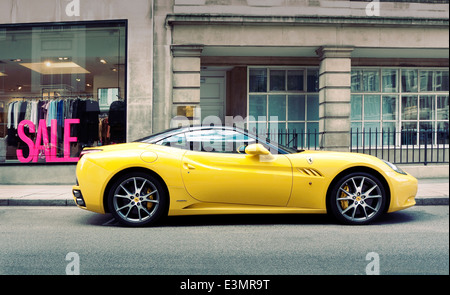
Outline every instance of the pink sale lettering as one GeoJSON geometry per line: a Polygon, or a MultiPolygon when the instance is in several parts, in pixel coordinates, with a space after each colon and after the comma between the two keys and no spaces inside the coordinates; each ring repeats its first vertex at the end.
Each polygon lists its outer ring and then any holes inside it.
{"type": "Polygon", "coordinates": [[[23,163],[33,162],[37,162],[40,152],[43,151],[45,155],[46,162],[77,162],[79,157],[70,157],[70,142],[77,142],[77,137],[70,137],[70,130],[71,124],[80,124],[80,119],[65,119],[64,122],[64,141],[63,139],[64,149],[63,158],[57,158],[57,144],[58,140],[57,135],[57,119],[51,119],[50,134],[50,143],[49,140],[47,128],[46,119],[40,119],[35,142],[24,133],[24,126],[27,125],[30,133],[36,133],[36,127],[32,121],[26,120],[21,121],[18,126],[18,137],[28,145],[29,151],[28,157],[24,157],[22,149],[18,149],[16,153],[19,161],[23,163]]]}

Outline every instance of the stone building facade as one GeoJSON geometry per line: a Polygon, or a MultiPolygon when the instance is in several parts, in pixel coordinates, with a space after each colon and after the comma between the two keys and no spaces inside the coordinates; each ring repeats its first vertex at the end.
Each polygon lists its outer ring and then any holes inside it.
{"type": "MultiPolygon", "coordinates": [[[[3,31],[11,27],[47,25],[92,25],[115,21],[123,22],[126,29],[125,46],[121,87],[126,105],[126,141],[132,141],[152,133],[169,128],[177,116],[188,117],[195,124],[213,116],[223,123],[229,118],[243,117],[247,128],[276,128],[286,130],[314,130],[312,139],[305,131],[298,142],[314,144],[318,149],[348,151],[354,142],[350,133],[351,128],[417,128],[448,129],[448,95],[449,35],[448,24],[449,2],[444,0],[377,1],[335,0],[141,0],[124,1],[112,0],[95,1],[81,0],[43,0],[38,2],[31,0],[7,0],[1,2],[0,17],[0,43],[3,31]],[[413,110],[417,113],[416,118],[409,113],[413,110]]],[[[2,183],[18,183],[23,169],[47,169],[63,176],[59,179],[46,182],[70,182],[74,179],[73,165],[22,165],[15,163],[8,166],[0,164],[2,183]]],[[[11,59],[1,54],[5,49],[0,47],[0,60],[7,67],[11,59]]],[[[21,182],[40,183],[40,179],[32,178],[21,182]]],[[[6,71],[0,80],[10,76],[6,71]]]]}

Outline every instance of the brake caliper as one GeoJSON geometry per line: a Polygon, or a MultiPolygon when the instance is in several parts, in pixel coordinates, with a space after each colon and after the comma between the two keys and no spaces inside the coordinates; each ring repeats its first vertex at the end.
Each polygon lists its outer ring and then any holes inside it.
{"type": "MultiPolygon", "coordinates": [[[[146,202],[146,206],[149,211],[153,206],[154,204],[151,202],[146,202]]],[[[154,199],[153,195],[151,195],[147,198],[150,200],[154,200],[154,199]]],[[[151,193],[151,189],[149,187],[147,190],[147,194],[151,193]]]]}
{"type": "MultiPolygon", "coordinates": [[[[342,200],[340,201],[342,209],[346,209],[348,207],[349,203],[349,201],[347,200],[342,200]]],[[[340,198],[344,198],[348,195],[343,192],[342,192],[340,196],[340,198]]],[[[348,192],[349,192],[349,188],[347,184],[343,189],[348,192]]]]}

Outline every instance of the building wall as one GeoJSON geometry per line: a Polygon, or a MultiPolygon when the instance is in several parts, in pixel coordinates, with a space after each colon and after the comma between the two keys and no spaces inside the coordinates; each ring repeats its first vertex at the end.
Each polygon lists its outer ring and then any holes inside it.
{"type": "MultiPolygon", "coordinates": [[[[320,69],[320,132],[328,131],[326,137],[321,138],[321,148],[335,150],[348,150],[349,136],[341,136],[349,130],[350,72],[352,66],[393,65],[448,67],[448,17],[449,3],[411,3],[432,1],[393,2],[334,0],[133,0],[129,1],[113,0],[92,1],[86,0],[1,0],[0,24],[94,21],[122,19],[128,21],[127,52],[127,140],[131,141],[169,127],[172,117],[178,114],[179,107],[200,104],[200,82],[202,67],[228,67],[228,83],[238,83],[238,87],[227,87],[228,102],[226,115],[244,115],[246,80],[246,67],[253,65],[317,65],[320,69]]],[[[22,183],[21,174],[28,166],[16,167],[8,178],[8,166],[0,167],[1,183],[22,183]]],[[[63,175],[63,183],[75,177],[74,166],[49,166],[49,175],[63,175]]],[[[33,179],[32,183],[39,183],[39,179],[33,179]]]]}
{"type": "Polygon", "coordinates": [[[297,1],[289,0],[175,0],[174,13],[187,14],[230,14],[255,16],[268,15],[291,16],[295,15],[312,16],[344,16],[348,17],[357,16],[366,16],[366,10],[370,10],[376,13],[379,8],[379,16],[390,17],[405,17],[444,18],[448,17],[448,2],[446,4],[441,1],[417,1],[364,1],[342,0],[301,0],[297,1]],[[421,3],[411,3],[413,2],[423,2],[421,3]]]}
{"type": "MultiPolygon", "coordinates": [[[[368,17],[366,12],[367,2],[355,1],[285,1],[281,0],[265,1],[216,1],[180,0],[175,2],[174,14],[167,16],[167,23],[171,26],[173,49],[195,45],[203,51],[196,57],[202,61],[201,66],[251,66],[256,62],[261,65],[287,65],[286,60],[305,61],[305,66],[316,63],[320,66],[319,115],[320,149],[348,151],[350,143],[350,85],[352,65],[366,66],[376,64],[387,66],[401,65],[422,66],[426,59],[428,66],[448,66],[448,15],[448,4],[400,3],[380,3],[380,16],[368,17]]],[[[200,87],[190,74],[185,73],[174,73],[173,77],[178,81],[185,80],[191,90],[200,87]]],[[[183,101],[177,100],[178,104],[200,105],[200,93],[195,98],[191,94],[188,100],[183,101]]],[[[188,93],[182,94],[178,92],[178,97],[188,97],[188,93]]]]}

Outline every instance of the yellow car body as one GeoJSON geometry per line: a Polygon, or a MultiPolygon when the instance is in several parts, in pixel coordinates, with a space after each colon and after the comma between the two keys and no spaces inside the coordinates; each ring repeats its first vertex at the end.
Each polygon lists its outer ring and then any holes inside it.
{"type": "MultiPolygon", "coordinates": [[[[160,183],[160,187],[151,186],[167,200],[167,207],[161,215],[239,214],[298,213],[318,213],[322,214],[330,212],[330,190],[335,186],[337,201],[331,201],[340,208],[336,210],[347,213],[349,206],[357,207],[351,199],[359,200],[358,186],[366,185],[365,191],[376,189],[379,193],[375,196],[371,190],[366,196],[372,198],[385,193],[385,204],[376,211],[392,212],[414,206],[417,189],[417,180],[412,176],[402,171],[397,170],[376,157],[362,154],[320,151],[306,151],[287,153],[272,153],[266,143],[249,143],[243,151],[225,153],[215,151],[193,150],[160,144],[161,138],[159,143],[137,142],[113,145],[90,149],[80,158],[76,169],[77,185],[73,187],[75,201],[80,208],[99,213],[119,211],[119,205],[113,209],[108,199],[127,196],[133,198],[133,183],[128,190],[121,190],[121,184],[115,184],[116,192],[111,194],[112,185],[127,175],[134,173],[134,188],[143,195],[151,195],[152,187],[142,192],[142,187],[146,184],[141,175],[150,175],[154,181],[160,183]],[[338,189],[335,182],[350,174],[354,175],[351,181],[356,184],[353,192],[349,181],[338,189]],[[372,181],[366,176],[374,176],[372,181]],[[349,192],[341,192],[343,187],[349,192]],[[356,173],[363,173],[361,178],[356,173]]],[[[150,199],[146,206],[139,207],[148,212],[158,201],[150,199]]],[[[121,217],[131,212],[131,204],[123,203],[127,208],[121,217]]],[[[128,225],[142,225],[138,222],[124,223],[128,225]]],[[[132,203],[140,201],[136,198],[132,203]]],[[[365,211],[370,209],[359,207],[365,211]]]]}

